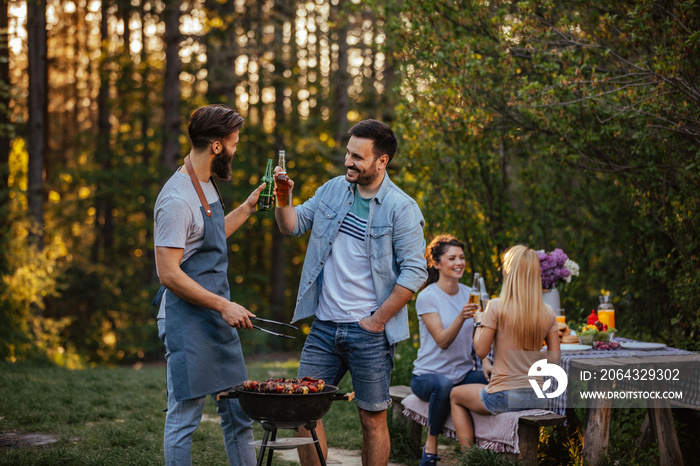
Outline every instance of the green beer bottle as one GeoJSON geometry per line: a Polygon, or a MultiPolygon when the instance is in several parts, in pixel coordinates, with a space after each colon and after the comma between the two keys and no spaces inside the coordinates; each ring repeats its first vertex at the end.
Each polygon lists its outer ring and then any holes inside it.
{"type": "Polygon", "coordinates": [[[273,169],[273,159],[268,159],[265,173],[261,181],[266,183],[266,185],[259,197],[256,211],[269,212],[274,203],[274,198],[273,194],[274,184],[272,173],[273,169]]]}

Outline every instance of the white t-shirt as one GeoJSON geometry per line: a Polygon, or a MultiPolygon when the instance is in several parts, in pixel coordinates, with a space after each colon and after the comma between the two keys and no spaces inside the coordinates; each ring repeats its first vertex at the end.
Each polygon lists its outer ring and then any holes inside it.
{"type": "Polygon", "coordinates": [[[436,283],[432,283],[417,295],[416,308],[419,320],[420,346],[414,365],[413,374],[420,375],[431,373],[436,373],[446,376],[455,384],[462,381],[468,372],[474,368],[474,362],[471,355],[472,351],[473,319],[466,320],[452,344],[446,349],[441,349],[437,344],[423,322],[422,315],[432,313],[438,313],[441,319],[443,328],[449,327],[468,301],[470,292],[470,288],[460,283],[458,291],[455,295],[450,295],[444,292],[436,283]]]}
{"type": "MultiPolygon", "coordinates": [[[[204,240],[204,221],[199,198],[188,174],[178,171],[168,180],[159,193],[154,208],[154,246],[184,249],[181,263],[191,256],[201,245],[204,240]]],[[[219,201],[218,193],[212,182],[199,182],[210,205],[219,201]]],[[[165,299],[162,298],[157,318],[165,318],[165,299]]]]}
{"type": "Polygon", "coordinates": [[[357,322],[373,313],[378,307],[376,293],[372,279],[366,241],[366,231],[368,223],[370,199],[364,199],[356,193],[354,202],[350,212],[346,215],[324,266],[321,290],[318,307],[315,316],[320,320],[347,323],[357,322]]]}

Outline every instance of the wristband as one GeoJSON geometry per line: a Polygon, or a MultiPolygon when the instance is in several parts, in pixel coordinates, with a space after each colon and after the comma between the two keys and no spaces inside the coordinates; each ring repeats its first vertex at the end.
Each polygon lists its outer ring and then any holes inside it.
{"type": "Polygon", "coordinates": [[[482,326],[481,322],[475,322],[474,325],[474,329],[482,327],[482,326]]]}

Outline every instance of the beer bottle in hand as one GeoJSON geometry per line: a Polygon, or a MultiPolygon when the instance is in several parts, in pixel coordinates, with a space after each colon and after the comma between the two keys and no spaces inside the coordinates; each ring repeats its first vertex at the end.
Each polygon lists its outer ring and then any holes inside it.
{"type": "Polygon", "coordinates": [[[479,273],[475,273],[472,287],[470,292],[469,303],[471,304],[475,304],[479,305],[481,296],[480,288],[479,273]]]}
{"type": "Polygon", "coordinates": [[[273,205],[274,201],[273,191],[274,187],[274,181],[272,175],[273,163],[273,159],[268,159],[265,174],[261,180],[267,184],[260,194],[257,206],[257,211],[265,212],[269,212],[273,205]]]}
{"type": "Polygon", "coordinates": [[[275,176],[276,182],[276,189],[275,193],[278,207],[286,207],[290,205],[291,186],[286,167],[286,155],[284,150],[279,150],[278,165],[281,169],[281,171],[277,172],[275,176]]]}
{"type": "Polygon", "coordinates": [[[490,298],[486,290],[484,277],[480,277],[479,282],[480,286],[480,290],[481,310],[484,311],[488,302],[490,298]]]}

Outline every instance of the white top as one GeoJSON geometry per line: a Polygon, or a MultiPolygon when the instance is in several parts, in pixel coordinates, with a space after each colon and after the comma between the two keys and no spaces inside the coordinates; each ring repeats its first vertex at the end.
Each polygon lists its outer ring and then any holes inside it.
{"type": "Polygon", "coordinates": [[[353,206],[344,219],[324,266],[320,297],[315,316],[320,320],[331,321],[339,323],[354,323],[370,315],[378,308],[377,297],[372,278],[366,239],[369,211],[369,200],[356,195],[353,206]]]}
{"type": "MultiPolygon", "coordinates": [[[[157,198],[154,209],[154,246],[184,249],[181,263],[191,256],[201,245],[204,240],[204,220],[200,209],[201,203],[189,175],[178,171],[168,180],[161,190],[157,198]]],[[[219,201],[218,193],[212,182],[199,182],[206,198],[210,205],[219,201]]],[[[158,318],[165,318],[165,294],[159,307],[158,318]]]]}
{"type": "Polygon", "coordinates": [[[450,295],[444,292],[436,283],[432,283],[417,295],[416,308],[419,320],[420,346],[414,365],[413,374],[420,375],[431,373],[436,373],[446,376],[455,384],[462,381],[468,372],[474,368],[474,362],[471,355],[472,351],[473,319],[466,320],[452,344],[446,349],[441,349],[428,331],[421,316],[425,314],[434,313],[439,313],[444,328],[449,327],[468,301],[471,289],[460,282],[458,292],[454,295],[450,295]]]}

